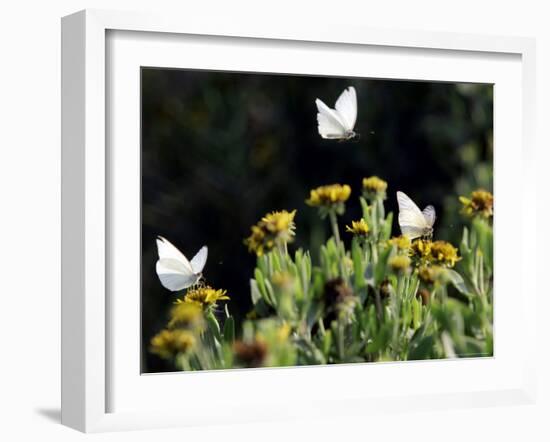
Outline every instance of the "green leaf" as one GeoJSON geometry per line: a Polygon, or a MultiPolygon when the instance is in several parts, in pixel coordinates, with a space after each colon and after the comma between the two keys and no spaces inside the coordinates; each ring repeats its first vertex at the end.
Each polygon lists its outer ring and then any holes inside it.
{"type": "Polygon", "coordinates": [[[382,241],[386,241],[390,239],[391,235],[392,226],[393,220],[393,212],[390,212],[386,218],[383,224],[380,235],[380,240],[382,241]]]}
{"type": "Polygon", "coordinates": [[[370,220],[371,216],[371,211],[369,206],[367,202],[364,197],[361,196],[359,199],[360,199],[360,203],[362,208],[362,214],[364,219],[366,220],[370,220]]]}
{"type": "Polygon", "coordinates": [[[411,300],[412,312],[413,326],[414,330],[418,329],[419,328],[421,324],[422,314],[422,306],[421,301],[417,298],[416,297],[411,300]]]}
{"type": "Polygon", "coordinates": [[[422,338],[414,345],[409,348],[408,359],[411,360],[430,359],[433,355],[433,349],[435,341],[433,336],[429,335],[422,338]]]}
{"type": "Polygon", "coordinates": [[[328,359],[330,353],[332,342],[332,334],[331,329],[327,330],[323,337],[322,346],[322,351],[326,359],[327,358],[328,359]]]}
{"type": "Polygon", "coordinates": [[[219,324],[212,311],[209,311],[206,316],[206,318],[209,328],[212,332],[215,338],[220,342],[222,341],[221,332],[219,324]]]}
{"type": "Polygon", "coordinates": [[[376,264],[374,271],[374,281],[377,286],[385,279],[387,264],[390,254],[392,250],[392,247],[386,247],[382,252],[379,257],[378,261],[376,264]]]}
{"type": "Polygon", "coordinates": [[[366,350],[369,353],[374,353],[386,348],[387,345],[391,339],[392,325],[388,323],[383,325],[380,329],[373,341],[367,345],[366,350]]]}
{"type": "Polygon", "coordinates": [[[265,286],[265,280],[263,274],[263,272],[258,268],[256,268],[254,274],[256,282],[257,282],[257,286],[262,296],[265,298],[267,297],[267,292],[265,286]]]}
{"type": "Polygon", "coordinates": [[[229,317],[225,320],[223,334],[224,341],[230,344],[232,344],[235,338],[235,323],[233,317],[229,317]]]}
{"type": "Polygon", "coordinates": [[[252,279],[250,280],[251,298],[253,305],[255,305],[262,299],[262,295],[258,287],[258,284],[256,280],[252,279]]]}
{"type": "Polygon", "coordinates": [[[457,272],[451,269],[447,269],[446,274],[448,279],[459,292],[463,294],[468,294],[468,291],[464,282],[464,280],[461,275],[457,272]]]}

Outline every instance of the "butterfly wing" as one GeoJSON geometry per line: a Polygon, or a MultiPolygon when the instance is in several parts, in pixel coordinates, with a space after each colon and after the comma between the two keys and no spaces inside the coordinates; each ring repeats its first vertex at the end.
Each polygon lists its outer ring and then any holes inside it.
{"type": "Polygon", "coordinates": [[[160,258],[156,264],[156,271],[162,285],[167,289],[173,291],[178,291],[189,287],[197,282],[198,277],[178,260],[170,258],[160,258]]]}
{"type": "Polygon", "coordinates": [[[427,226],[431,228],[434,224],[436,219],[436,213],[435,209],[432,205],[428,205],[422,212],[426,222],[427,226]]]}
{"type": "Polygon", "coordinates": [[[399,208],[399,214],[398,221],[403,235],[413,239],[423,236],[427,226],[425,217],[421,210],[418,207],[407,195],[399,191],[397,193],[397,197],[399,208]]]}
{"type": "Polygon", "coordinates": [[[156,271],[162,285],[169,290],[176,291],[184,289],[196,283],[197,277],[194,273],[192,265],[180,251],[165,238],[159,236],[157,239],[157,246],[159,258],[156,264],[156,271]]]}
{"type": "Polygon", "coordinates": [[[335,104],[335,108],[347,131],[353,131],[356,122],[357,114],[357,100],[355,88],[351,86],[344,90],[337,100],[335,104]]]}
{"type": "Polygon", "coordinates": [[[320,99],[316,99],[316,103],[318,111],[317,117],[318,125],[318,131],[322,138],[329,139],[340,139],[345,137],[346,129],[345,124],[341,119],[337,112],[331,109],[324,103],[320,99]]]}
{"type": "Polygon", "coordinates": [[[162,236],[158,236],[157,241],[157,247],[158,251],[159,259],[173,259],[180,262],[190,273],[193,269],[190,262],[188,260],[177,248],[166,239],[162,236]]]}
{"type": "Polygon", "coordinates": [[[203,246],[192,259],[191,262],[191,266],[195,274],[200,274],[202,271],[206,263],[208,253],[208,249],[207,246],[203,246]]]}

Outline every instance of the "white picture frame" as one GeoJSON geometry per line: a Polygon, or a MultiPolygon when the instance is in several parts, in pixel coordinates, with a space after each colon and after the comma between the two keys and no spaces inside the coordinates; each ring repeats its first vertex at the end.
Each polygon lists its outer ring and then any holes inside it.
{"type": "MultiPolygon", "coordinates": [[[[506,262],[496,266],[495,286],[510,297],[496,302],[495,324],[501,337],[507,336],[506,312],[513,308],[527,313],[535,303],[535,281],[527,276],[527,256],[533,255],[535,208],[533,119],[535,100],[535,48],[533,39],[361,28],[301,26],[259,23],[240,25],[213,23],[193,17],[179,18],[87,9],[62,19],[62,414],[62,423],[85,432],[195,425],[205,425],[211,422],[241,422],[334,415],[336,407],[339,414],[360,415],[382,410],[394,412],[411,408],[429,409],[496,405],[510,403],[532,403],[535,394],[534,363],[535,324],[522,316],[519,332],[513,339],[524,343],[515,363],[509,361],[504,343],[487,362],[469,361],[436,361],[401,364],[358,364],[339,367],[309,367],[296,369],[238,370],[193,374],[195,378],[159,375],[152,377],[140,375],[133,362],[121,371],[120,358],[133,359],[132,355],[116,351],[117,328],[125,321],[113,307],[109,269],[120,249],[113,253],[116,232],[113,206],[118,200],[111,190],[119,169],[109,149],[110,143],[116,143],[116,131],[107,131],[106,122],[112,119],[125,125],[110,107],[109,82],[116,81],[117,73],[108,69],[116,56],[130,67],[139,65],[141,59],[135,56],[135,46],[146,43],[133,40],[125,46],[128,56],[110,46],[109,35],[136,35],[157,40],[152,52],[161,57],[172,49],[161,50],[163,37],[177,43],[189,36],[204,38],[215,37],[225,45],[235,42],[253,45],[269,44],[299,50],[322,47],[335,53],[342,49],[372,48],[381,55],[397,49],[403,54],[419,54],[416,79],[423,79],[427,56],[432,69],[438,69],[437,59],[441,58],[441,76],[445,69],[445,57],[469,57],[482,63],[491,58],[510,59],[511,77],[499,77],[509,92],[503,99],[517,100],[518,109],[503,109],[495,101],[495,113],[500,113],[498,126],[510,130],[511,140],[506,141],[495,129],[495,143],[502,142],[503,154],[496,164],[497,196],[502,198],[497,210],[501,215],[519,213],[521,219],[517,242],[509,246],[522,258],[523,268],[514,285],[505,284],[507,276],[506,262]],[[397,380],[392,389],[354,388],[352,382],[365,374],[392,377],[397,380]],[[343,378],[341,395],[334,389],[323,399],[315,395],[311,381],[320,375],[329,380],[343,378]],[[231,400],[212,398],[201,402],[198,393],[208,387],[217,392],[226,385],[233,385],[231,400]],[[482,373],[478,382],[462,383],[456,379],[453,392],[444,390],[446,376],[482,373]],[[521,162],[522,187],[512,189],[506,165],[521,162]],[[167,398],[167,391],[182,389],[194,407],[177,406],[167,398]],[[431,388],[407,390],[408,378],[433,378],[431,388]],[[270,401],[259,403],[258,390],[267,383],[274,383],[270,401]],[[290,385],[295,390],[286,404],[277,394],[281,385],[290,385]],[[127,404],[139,402],[128,393],[141,388],[145,403],[133,408],[127,404]],[[112,402],[112,393],[116,389],[118,397],[126,395],[115,407],[112,402]],[[483,388],[483,376],[495,380],[483,388]],[[217,410],[206,415],[207,406],[217,410]],[[401,380],[397,379],[403,371],[408,372],[401,380]],[[233,413],[224,412],[229,404],[233,413]]],[[[496,221],[495,252],[502,254],[498,236],[513,220],[496,221]]],[[[389,64],[388,71],[395,70],[395,78],[400,78],[399,68],[389,64]]],[[[132,320],[136,308],[129,308],[128,325],[132,320]]],[[[456,80],[476,80],[464,74],[456,80]]],[[[129,137],[135,128],[127,127],[129,137]]],[[[134,323],[127,328],[133,333],[134,323]]]]}

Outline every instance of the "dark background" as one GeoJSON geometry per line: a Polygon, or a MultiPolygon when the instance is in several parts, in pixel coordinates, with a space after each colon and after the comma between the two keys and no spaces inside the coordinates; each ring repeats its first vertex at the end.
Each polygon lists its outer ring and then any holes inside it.
{"type": "MultiPolygon", "coordinates": [[[[328,234],[328,224],[319,220],[316,210],[304,205],[310,189],[320,185],[335,183],[349,184],[354,189],[340,227],[360,217],[358,198],[363,177],[377,175],[389,182],[387,208],[396,212],[395,191],[403,190],[422,208],[428,204],[435,205],[438,216],[435,226],[435,238],[459,242],[463,223],[457,197],[481,186],[492,190],[493,85],[234,73],[142,68],[142,372],[167,371],[171,368],[147,351],[151,337],[163,327],[175,295],[162,287],[155,272],[156,252],[155,235],[165,236],[190,259],[205,243],[209,248],[209,257],[204,271],[206,282],[214,287],[227,289],[230,296],[229,309],[240,320],[250,308],[249,282],[255,263],[255,256],[249,254],[243,242],[253,224],[269,211],[297,209],[297,237],[291,248],[302,247],[315,251],[328,234]],[[317,130],[315,98],[320,98],[331,108],[341,92],[350,84],[356,88],[358,99],[358,116],[355,129],[360,135],[359,141],[343,142],[321,139],[317,130]]],[[[394,218],[394,235],[400,234],[394,218]]]]}

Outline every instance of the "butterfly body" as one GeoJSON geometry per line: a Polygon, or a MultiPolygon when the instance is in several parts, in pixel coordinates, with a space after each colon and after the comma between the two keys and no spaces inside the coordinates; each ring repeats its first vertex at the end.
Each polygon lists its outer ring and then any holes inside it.
{"type": "Polygon", "coordinates": [[[162,285],[169,290],[174,291],[179,291],[198,284],[203,277],[203,270],[207,260],[208,250],[204,245],[190,261],[173,245],[165,238],[159,236],[157,239],[157,245],[159,258],[156,264],[156,271],[162,285]]]}
{"type": "Polygon", "coordinates": [[[428,206],[422,211],[420,209],[405,193],[398,191],[397,193],[397,197],[399,208],[399,214],[398,221],[403,236],[407,236],[411,239],[422,238],[431,238],[433,235],[433,228],[436,218],[436,213],[434,207],[430,205],[428,206]]]}
{"type": "Polygon", "coordinates": [[[318,111],[317,117],[319,134],[325,139],[334,139],[342,141],[350,140],[354,138],[358,135],[354,130],[357,114],[357,101],[355,88],[351,86],[342,92],[335,104],[335,109],[329,108],[322,100],[318,99],[315,101],[318,111]]]}

